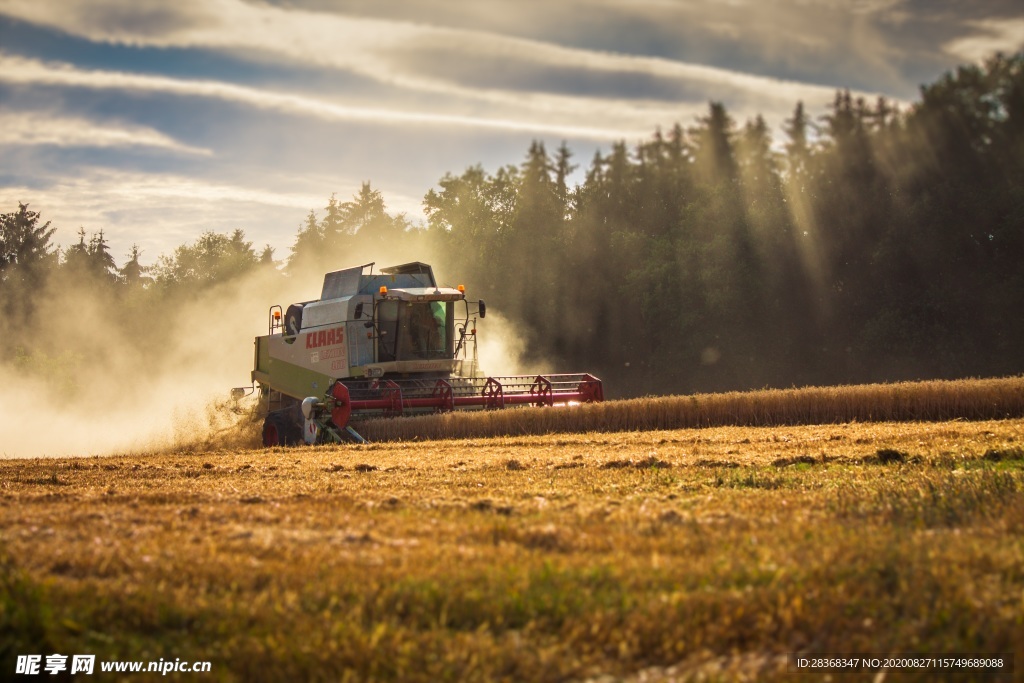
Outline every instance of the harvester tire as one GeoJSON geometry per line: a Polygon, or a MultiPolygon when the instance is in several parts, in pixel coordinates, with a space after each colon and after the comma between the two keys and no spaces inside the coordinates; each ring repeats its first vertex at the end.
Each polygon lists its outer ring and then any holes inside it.
{"type": "Polygon", "coordinates": [[[301,430],[282,412],[272,412],[267,415],[264,422],[262,434],[263,445],[267,447],[288,446],[298,445],[302,440],[301,430]]]}

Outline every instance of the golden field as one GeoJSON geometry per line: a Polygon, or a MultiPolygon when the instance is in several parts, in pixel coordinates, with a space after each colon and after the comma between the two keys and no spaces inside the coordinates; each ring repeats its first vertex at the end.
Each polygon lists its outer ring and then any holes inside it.
{"type": "MultiPolygon", "coordinates": [[[[840,423],[815,426],[725,427],[501,437],[268,450],[245,449],[0,462],[0,678],[11,678],[16,654],[91,653],[106,659],[210,660],[210,674],[171,674],[167,679],[245,681],[564,681],[795,680],[787,670],[788,653],[1013,653],[1018,667],[1024,666],[1024,419],[979,421],[840,423]]],[[[890,671],[880,679],[874,672],[836,675],[832,680],[1020,680],[1020,673],[989,676],[890,671]]]]}

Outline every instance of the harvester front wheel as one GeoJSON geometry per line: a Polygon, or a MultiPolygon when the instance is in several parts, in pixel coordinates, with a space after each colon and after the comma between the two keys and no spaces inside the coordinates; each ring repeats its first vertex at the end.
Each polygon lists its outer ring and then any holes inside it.
{"type": "Polygon", "coordinates": [[[262,434],[263,446],[268,447],[297,445],[301,440],[301,433],[286,415],[281,412],[270,412],[265,419],[262,434]]]}

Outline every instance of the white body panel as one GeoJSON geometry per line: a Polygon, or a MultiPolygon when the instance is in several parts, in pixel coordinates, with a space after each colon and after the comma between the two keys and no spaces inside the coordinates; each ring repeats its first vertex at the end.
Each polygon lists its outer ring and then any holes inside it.
{"type": "Polygon", "coordinates": [[[338,325],[301,332],[289,343],[292,338],[278,334],[269,336],[270,352],[271,358],[336,377],[347,376],[349,368],[345,329],[345,325],[338,325]]]}

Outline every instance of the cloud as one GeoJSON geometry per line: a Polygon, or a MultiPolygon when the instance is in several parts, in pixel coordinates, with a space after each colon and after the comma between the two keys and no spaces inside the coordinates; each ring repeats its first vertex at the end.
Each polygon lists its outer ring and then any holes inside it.
{"type": "Polygon", "coordinates": [[[60,147],[89,147],[100,148],[123,147],[149,147],[167,151],[193,155],[208,156],[212,154],[210,150],[184,144],[152,128],[126,123],[106,125],[75,116],[53,114],[48,112],[0,112],[0,145],[50,145],[60,147]]]}
{"type": "Polygon", "coordinates": [[[268,188],[252,187],[164,173],[148,173],[95,168],[79,168],[58,178],[42,180],[46,187],[15,185],[0,188],[0,206],[16,207],[18,202],[27,202],[58,229],[54,241],[67,245],[72,241],[72,231],[83,225],[88,232],[103,230],[119,263],[134,242],[143,249],[147,263],[168,249],[193,240],[204,231],[228,232],[236,228],[244,229],[248,238],[258,245],[270,243],[277,249],[279,259],[291,243],[298,220],[312,208],[324,204],[327,198],[310,194],[278,192],[268,188]]]}
{"type": "MultiPolygon", "coordinates": [[[[118,71],[80,69],[70,64],[48,62],[0,53],[0,82],[23,86],[47,86],[151,92],[190,97],[204,97],[242,104],[253,108],[311,117],[329,121],[360,121],[386,125],[438,125],[462,128],[466,127],[550,134],[601,140],[608,140],[643,134],[639,128],[581,126],[568,121],[548,120],[541,116],[517,119],[485,116],[474,116],[366,106],[352,106],[298,94],[278,92],[220,81],[183,79],[118,71]]],[[[572,102],[572,98],[550,97],[551,103],[561,99],[572,102]]],[[[564,104],[557,109],[566,110],[564,104]]]]}
{"type": "Polygon", "coordinates": [[[54,4],[7,0],[0,9],[13,16],[100,42],[149,47],[201,48],[225,51],[252,60],[341,70],[372,79],[383,91],[371,93],[376,106],[352,101],[347,93],[343,104],[322,93],[315,97],[274,92],[224,83],[189,81],[187,86],[173,79],[105,74],[102,79],[129,87],[152,87],[234,99],[255,106],[276,108],[329,118],[375,120],[384,123],[471,126],[603,140],[642,137],[656,125],[666,125],[703,111],[707,99],[723,100],[742,117],[763,113],[769,121],[778,121],[799,100],[821,104],[831,100],[834,87],[762,76],[659,57],[586,49],[488,31],[242,3],[237,0],[181,3],[173,20],[147,9],[133,15],[120,2],[66,3],[55,11],[54,4]],[[594,93],[564,93],[543,83],[546,70],[562,73],[561,83],[588,80],[594,93]],[[619,85],[633,78],[654,81],[659,87],[635,97],[623,94],[619,85]],[[380,100],[396,101],[394,107],[379,107],[380,100]]]}
{"type": "Polygon", "coordinates": [[[975,33],[949,42],[944,46],[945,51],[959,59],[970,62],[981,62],[997,52],[1012,53],[1024,48],[1024,18],[1017,19],[981,20],[970,22],[970,26],[975,29],[975,33]]]}

